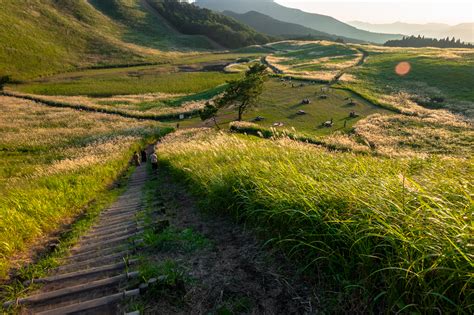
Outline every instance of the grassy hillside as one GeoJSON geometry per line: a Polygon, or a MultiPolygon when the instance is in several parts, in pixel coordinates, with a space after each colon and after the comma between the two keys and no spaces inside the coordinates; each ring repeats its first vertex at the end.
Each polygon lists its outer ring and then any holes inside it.
{"type": "MultiPolygon", "coordinates": [[[[216,48],[216,44],[203,35],[212,35],[217,32],[213,25],[212,32],[197,32],[197,35],[184,35],[175,29],[144,0],[115,0],[105,1],[93,0],[59,1],[31,0],[25,1],[3,0],[0,15],[0,75],[12,75],[14,80],[23,80],[71,70],[80,67],[122,65],[145,63],[163,63],[175,58],[182,52],[209,50],[216,48]]],[[[221,15],[209,13],[216,23],[223,23],[224,31],[222,39],[228,41],[229,46],[235,45],[239,47],[243,45],[265,42],[266,37],[235,21],[221,15]]],[[[194,20],[194,27],[207,27],[207,16],[199,20],[194,20]]],[[[166,11],[172,8],[165,8],[168,19],[175,13],[166,11]]]]}
{"type": "Polygon", "coordinates": [[[414,102],[429,108],[442,108],[463,114],[470,118],[474,117],[474,92],[472,88],[474,84],[474,52],[470,49],[403,48],[384,48],[373,46],[359,46],[370,54],[363,66],[352,68],[346,77],[342,77],[342,86],[355,90],[369,99],[401,108],[405,107],[406,100],[414,102]],[[409,73],[403,76],[397,75],[395,68],[401,62],[408,62],[411,66],[409,73]]]}
{"type": "Polygon", "coordinates": [[[69,109],[53,108],[22,100],[6,97],[0,97],[0,128],[2,135],[0,142],[0,236],[0,279],[5,277],[9,267],[18,262],[13,260],[14,256],[30,248],[34,244],[58,229],[61,225],[82,213],[87,205],[110,186],[120,173],[124,171],[134,150],[146,141],[156,139],[162,130],[158,124],[95,113],[80,112],[69,109]]]}
{"type": "Polygon", "coordinates": [[[362,57],[361,52],[353,47],[339,43],[324,41],[285,41],[271,44],[270,47],[277,49],[276,53],[266,58],[267,62],[277,69],[286,76],[329,82],[335,78],[340,72],[357,64],[362,57]]]}
{"type": "Polygon", "coordinates": [[[126,27],[126,31],[122,35],[122,40],[147,47],[156,48],[165,51],[203,49],[210,49],[214,48],[211,42],[205,36],[192,36],[181,34],[168,25],[167,21],[157,15],[151,7],[147,5],[147,2],[143,0],[110,0],[106,1],[96,0],[89,0],[90,3],[98,10],[111,19],[120,23],[126,27]]]}
{"type": "Polygon", "coordinates": [[[19,2],[11,0],[5,0],[1,2],[2,8],[0,12],[0,40],[2,44],[0,55],[1,74],[8,74],[13,75],[14,79],[23,79],[62,71],[66,71],[78,66],[84,66],[101,63],[110,64],[129,62],[140,62],[152,58],[152,54],[146,53],[120,40],[123,29],[117,24],[99,13],[85,0],[73,1],[55,1],[33,0],[19,2]]]}
{"type": "Polygon", "coordinates": [[[239,22],[222,14],[214,12],[210,10],[200,8],[192,4],[171,0],[144,0],[154,8],[177,29],[186,34],[205,35],[224,47],[231,48],[238,48],[251,45],[269,43],[270,38],[239,22]]]}
{"type": "Polygon", "coordinates": [[[322,296],[320,308],[330,313],[374,313],[397,312],[430,313],[433,309],[472,314],[472,267],[473,255],[469,248],[472,232],[470,212],[472,208],[473,180],[472,160],[458,159],[416,158],[392,159],[349,153],[331,153],[316,147],[287,140],[273,141],[206,132],[184,131],[169,137],[158,146],[161,165],[169,169],[179,179],[184,180],[202,202],[205,210],[231,214],[239,220],[256,227],[271,243],[284,249],[311,277],[322,296]]]}

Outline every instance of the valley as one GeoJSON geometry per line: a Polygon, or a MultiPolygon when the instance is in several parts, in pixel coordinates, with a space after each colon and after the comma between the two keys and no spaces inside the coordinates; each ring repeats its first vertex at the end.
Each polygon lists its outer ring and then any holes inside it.
{"type": "MultiPolygon", "coordinates": [[[[0,18],[0,77],[8,78],[0,94],[0,300],[8,313],[22,314],[32,309],[45,311],[74,306],[86,310],[96,297],[103,313],[138,312],[142,314],[164,313],[254,314],[379,313],[430,313],[435,309],[464,314],[472,313],[474,294],[472,287],[472,217],[474,189],[474,93],[474,51],[468,48],[403,48],[380,46],[378,40],[394,38],[394,34],[379,34],[346,28],[321,29],[310,35],[321,39],[296,39],[258,31],[232,17],[185,3],[149,0],[76,1],[65,4],[35,0],[24,6],[6,0],[0,18]],[[134,223],[134,234],[123,231],[127,254],[115,259],[124,249],[117,244],[104,245],[115,238],[102,235],[92,253],[99,258],[105,250],[114,260],[91,258],[90,265],[81,262],[80,272],[95,272],[93,268],[109,268],[112,261],[120,268],[64,283],[63,291],[84,284],[97,285],[97,290],[76,298],[67,293],[58,300],[46,298],[60,287],[37,284],[71,263],[94,232],[108,229],[109,214],[121,227],[134,223]],[[260,88],[249,89],[250,101],[239,122],[237,109],[245,93],[245,81],[256,65],[266,65],[260,88]],[[237,83],[244,87],[233,103],[223,103],[222,98],[237,83]],[[111,281],[114,276],[127,278],[116,287],[101,286],[94,281],[111,281]],[[42,296],[42,303],[28,305],[28,296],[42,296]],[[138,166],[136,153],[147,150],[147,158],[138,166]],[[152,167],[150,153],[157,152],[157,172],[152,167]],[[210,117],[203,114],[210,105],[217,109],[210,117]],[[195,17],[187,23],[183,11],[195,17]],[[105,303],[114,293],[117,298],[105,303]]],[[[284,10],[258,2],[253,5],[269,14],[283,14],[284,10]]],[[[228,10],[231,2],[200,1],[206,7],[228,10]]],[[[315,24],[293,25],[294,32],[304,32],[315,24]]]]}

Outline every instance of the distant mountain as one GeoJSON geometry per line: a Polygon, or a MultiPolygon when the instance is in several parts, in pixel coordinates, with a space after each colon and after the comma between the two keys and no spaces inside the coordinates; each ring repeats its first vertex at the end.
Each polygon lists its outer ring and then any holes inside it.
{"type": "Polygon", "coordinates": [[[232,11],[238,13],[246,13],[250,11],[255,11],[269,16],[283,22],[298,24],[305,27],[325,33],[357,39],[363,41],[379,43],[383,43],[391,39],[398,39],[403,36],[395,34],[384,34],[374,33],[358,29],[329,16],[305,12],[301,10],[286,7],[276,3],[272,0],[196,0],[195,4],[199,6],[219,11],[232,11]]]}
{"type": "Polygon", "coordinates": [[[457,39],[461,39],[461,41],[470,42],[474,42],[474,23],[464,23],[453,26],[446,24],[438,23],[418,24],[414,24],[398,22],[387,24],[374,24],[357,21],[351,21],[349,24],[361,29],[374,32],[393,33],[400,33],[406,35],[420,35],[428,37],[437,38],[455,37],[457,39]]]}
{"type": "Polygon", "coordinates": [[[287,39],[306,38],[328,40],[336,40],[340,38],[347,42],[361,42],[354,39],[346,38],[322,32],[293,23],[282,22],[271,17],[255,11],[251,11],[243,14],[236,13],[231,11],[223,11],[224,15],[231,17],[251,27],[257,31],[268,35],[287,39]]]}

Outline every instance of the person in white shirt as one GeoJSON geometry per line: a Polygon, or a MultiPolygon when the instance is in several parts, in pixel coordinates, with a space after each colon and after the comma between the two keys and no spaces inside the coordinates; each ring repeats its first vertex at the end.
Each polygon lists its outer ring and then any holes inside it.
{"type": "Polygon", "coordinates": [[[158,167],[158,159],[156,153],[157,152],[153,152],[150,157],[150,161],[152,166],[153,171],[156,171],[158,167]]]}

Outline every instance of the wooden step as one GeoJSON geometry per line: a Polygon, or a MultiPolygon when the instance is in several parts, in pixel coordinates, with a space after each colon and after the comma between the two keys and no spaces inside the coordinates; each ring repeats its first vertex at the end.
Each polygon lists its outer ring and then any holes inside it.
{"type": "Polygon", "coordinates": [[[113,303],[117,303],[127,297],[136,296],[140,294],[139,288],[134,290],[126,291],[96,299],[80,303],[59,308],[37,313],[39,315],[57,315],[70,314],[82,312],[93,309],[113,303]]]}
{"type": "Polygon", "coordinates": [[[93,268],[85,270],[69,273],[63,274],[47,277],[29,280],[24,282],[25,286],[27,286],[33,283],[49,283],[61,281],[68,279],[70,279],[89,276],[103,272],[118,270],[124,269],[125,268],[129,265],[137,262],[139,260],[133,259],[128,262],[128,265],[126,262],[122,262],[93,268]]]}
{"type": "Polygon", "coordinates": [[[131,278],[135,278],[139,276],[139,272],[131,272],[104,279],[94,281],[84,284],[68,287],[61,289],[38,294],[23,298],[13,301],[6,302],[3,306],[7,308],[14,305],[19,305],[41,303],[47,302],[47,301],[86,291],[93,290],[102,287],[109,286],[121,283],[123,281],[131,278]]]}

